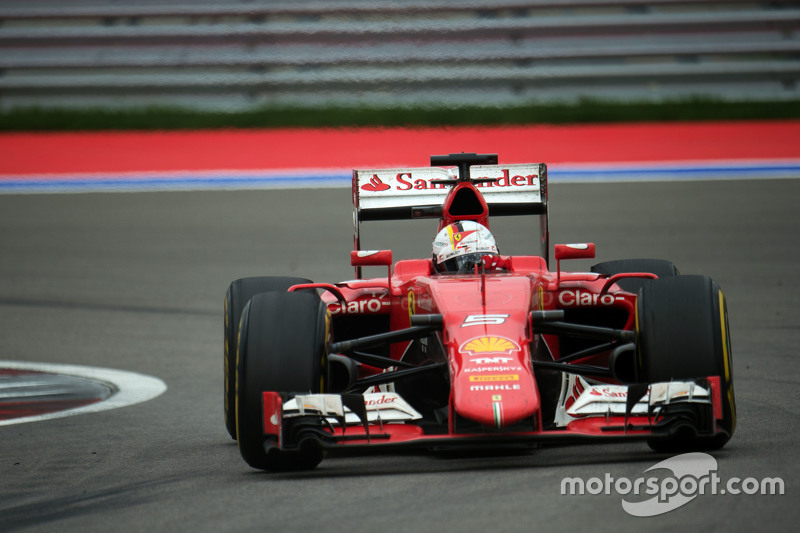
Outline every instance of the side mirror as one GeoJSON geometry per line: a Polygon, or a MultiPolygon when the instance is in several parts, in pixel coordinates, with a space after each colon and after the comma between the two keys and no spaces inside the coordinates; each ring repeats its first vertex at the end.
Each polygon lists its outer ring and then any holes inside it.
{"type": "Polygon", "coordinates": [[[350,254],[351,265],[356,267],[373,266],[391,266],[393,261],[392,250],[353,250],[350,254]]]}
{"type": "Polygon", "coordinates": [[[570,259],[590,259],[595,257],[595,243],[579,243],[577,244],[558,244],[554,246],[555,256],[557,263],[557,278],[560,286],[560,261],[570,259]]]}
{"type": "Polygon", "coordinates": [[[555,245],[555,257],[557,261],[564,259],[590,259],[595,257],[595,243],[580,243],[578,244],[559,244],[555,245]]]}

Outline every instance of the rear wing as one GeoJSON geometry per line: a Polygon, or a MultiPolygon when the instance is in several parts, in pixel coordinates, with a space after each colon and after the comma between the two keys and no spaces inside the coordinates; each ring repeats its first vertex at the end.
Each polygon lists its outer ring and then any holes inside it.
{"type": "MultiPolygon", "coordinates": [[[[496,154],[473,154],[464,153],[441,156],[431,156],[432,167],[375,169],[354,169],[352,183],[354,231],[354,249],[361,250],[360,225],[362,221],[383,220],[399,220],[423,218],[440,218],[443,213],[443,205],[451,187],[462,182],[471,182],[480,193],[487,205],[489,217],[516,215],[539,215],[539,227],[534,235],[539,248],[534,253],[549,262],[549,233],[547,191],[547,165],[542,163],[499,165],[496,154]]],[[[359,277],[361,273],[358,267],[355,274],[359,277]]]]}
{"type": "Polygon", "coordinates": [[[469,173],[466,179],[460,176],[462,169],[434,167],[379,169],[357,169],[353,171],[353,194],[354,216],[357,228],[359,221],[434,218],[441,216],[441,208],[451,185],[458,181],[472,181],[483,196],[489,208],[489,216],[547,214],[547,169],[544,163],[533,164],[491,165],[472,165],[466,169],[469,173]]]}

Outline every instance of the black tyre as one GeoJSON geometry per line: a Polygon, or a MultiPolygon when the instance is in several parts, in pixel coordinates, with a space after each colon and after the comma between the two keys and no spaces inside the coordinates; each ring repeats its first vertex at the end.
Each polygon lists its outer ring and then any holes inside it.
{"type": "Polygon", "coordinates": [[[226,294],[224,312],[224,403],[225,425],[232,438],[236,439],[236,430],[234,409],[235,393],[234,389],[235,369],[239,324],[243,309],[248,301],[255,295],[264,292],[285,292],[291,286],[304,283],[311,283],[308,279],[291,277],[249,277],[236,280],[230,284],[226,294]]]}
{"type": "Polygon", "coordinates": [[[302,470],[313,468],[323,459],[323,452],[318,446],[309,445],[296,451],[264,450],[265,437],[263,433],[262,391],[294,393],[319,393],[327,391],[327,346],[330,335],[330,319],[326,306],[316,294],[308,292],[288,293],[270,292],[255,295],[246,306],[242,315],[237,359],[235,388],[236,394],[237,439],[241,455],[249,465],[255,468],[274,471],[302,470]]]}
{"type": "Polygon", "coordinates": [[[710,437],[680,436],[667,440],[650,440],[650,447],[658,451],[708,450],[722,448],[734,433],[736,420],[731,349],[727,310],[724,295],[718,284],[707,276],[678,276],[655,280],[642,286],[637,302],[637,321],[640,376],[649,383],[720,375],[723,400],[723,416],[721,427],[725,433],[710,437]]]}
{"type": "MultiPolygon", "coordinates": [[[[669,277],[679,276],[679,271],[671,261],[656,259],[624,259],[599,263],[591,267],[591,271],[602,274],[611,275],[635,272],[640,272],[656,274],[659,279],[669,277]]],[[[616,282],[623,290],[636,293],[644,284],[650,281],[643,278],[627,278],[616,282]]]]}

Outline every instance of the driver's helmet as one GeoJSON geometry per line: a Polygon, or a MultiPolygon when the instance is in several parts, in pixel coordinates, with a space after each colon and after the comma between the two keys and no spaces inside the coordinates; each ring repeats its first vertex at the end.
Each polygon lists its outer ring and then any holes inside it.
{"type": "Polygon", "coordinates": [[[449,225],[442,229],[435,237],[433,243],[433,262],[434,270],[440,273],[470,273],[475,271],[475,267],[482,263],[482,257],[486,255],[498,255],[498,250],[495,239],[486,227],[474,221],[461,221],[449,225]]]}

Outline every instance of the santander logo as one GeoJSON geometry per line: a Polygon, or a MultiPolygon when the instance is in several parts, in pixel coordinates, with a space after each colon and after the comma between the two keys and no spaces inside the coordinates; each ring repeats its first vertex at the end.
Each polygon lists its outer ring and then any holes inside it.
{"type": "Polygon", "coordinates": [[[366,191],[375,192],[385,191],[390,189],[390,185],[383,182],[378,176],[374,174],[369,183],[362,186],[361,189],[366,191]]]}
{"type": "MultiPolygon", "coordinates": [[[[374,194],[391,190],[409,194],[446,194],[449,186],[441,181],[453,178],[449,170],[434,167],[430,168],[395,169],[362,171],[356,170],[356,177],[361,191],[374,194]]],[[[496,193],[505,190],[518,190],[539,191],[538,167],[531,165],[511,165],[505,168],[495,166],[491,169],[479,167],[474,173],[475,178],[488,181],[477,183],[476,187],[483,190],[498,189],[496,193]]]]}
{"type": "Polygon", "coordinates": [[[594,387],[590,389],[589,394],[595,396],[601,396],[607,398],[618,398],[627,399],[627,391],[623,391],[611,390],[605,387],[599,390],[594,387]]]}

